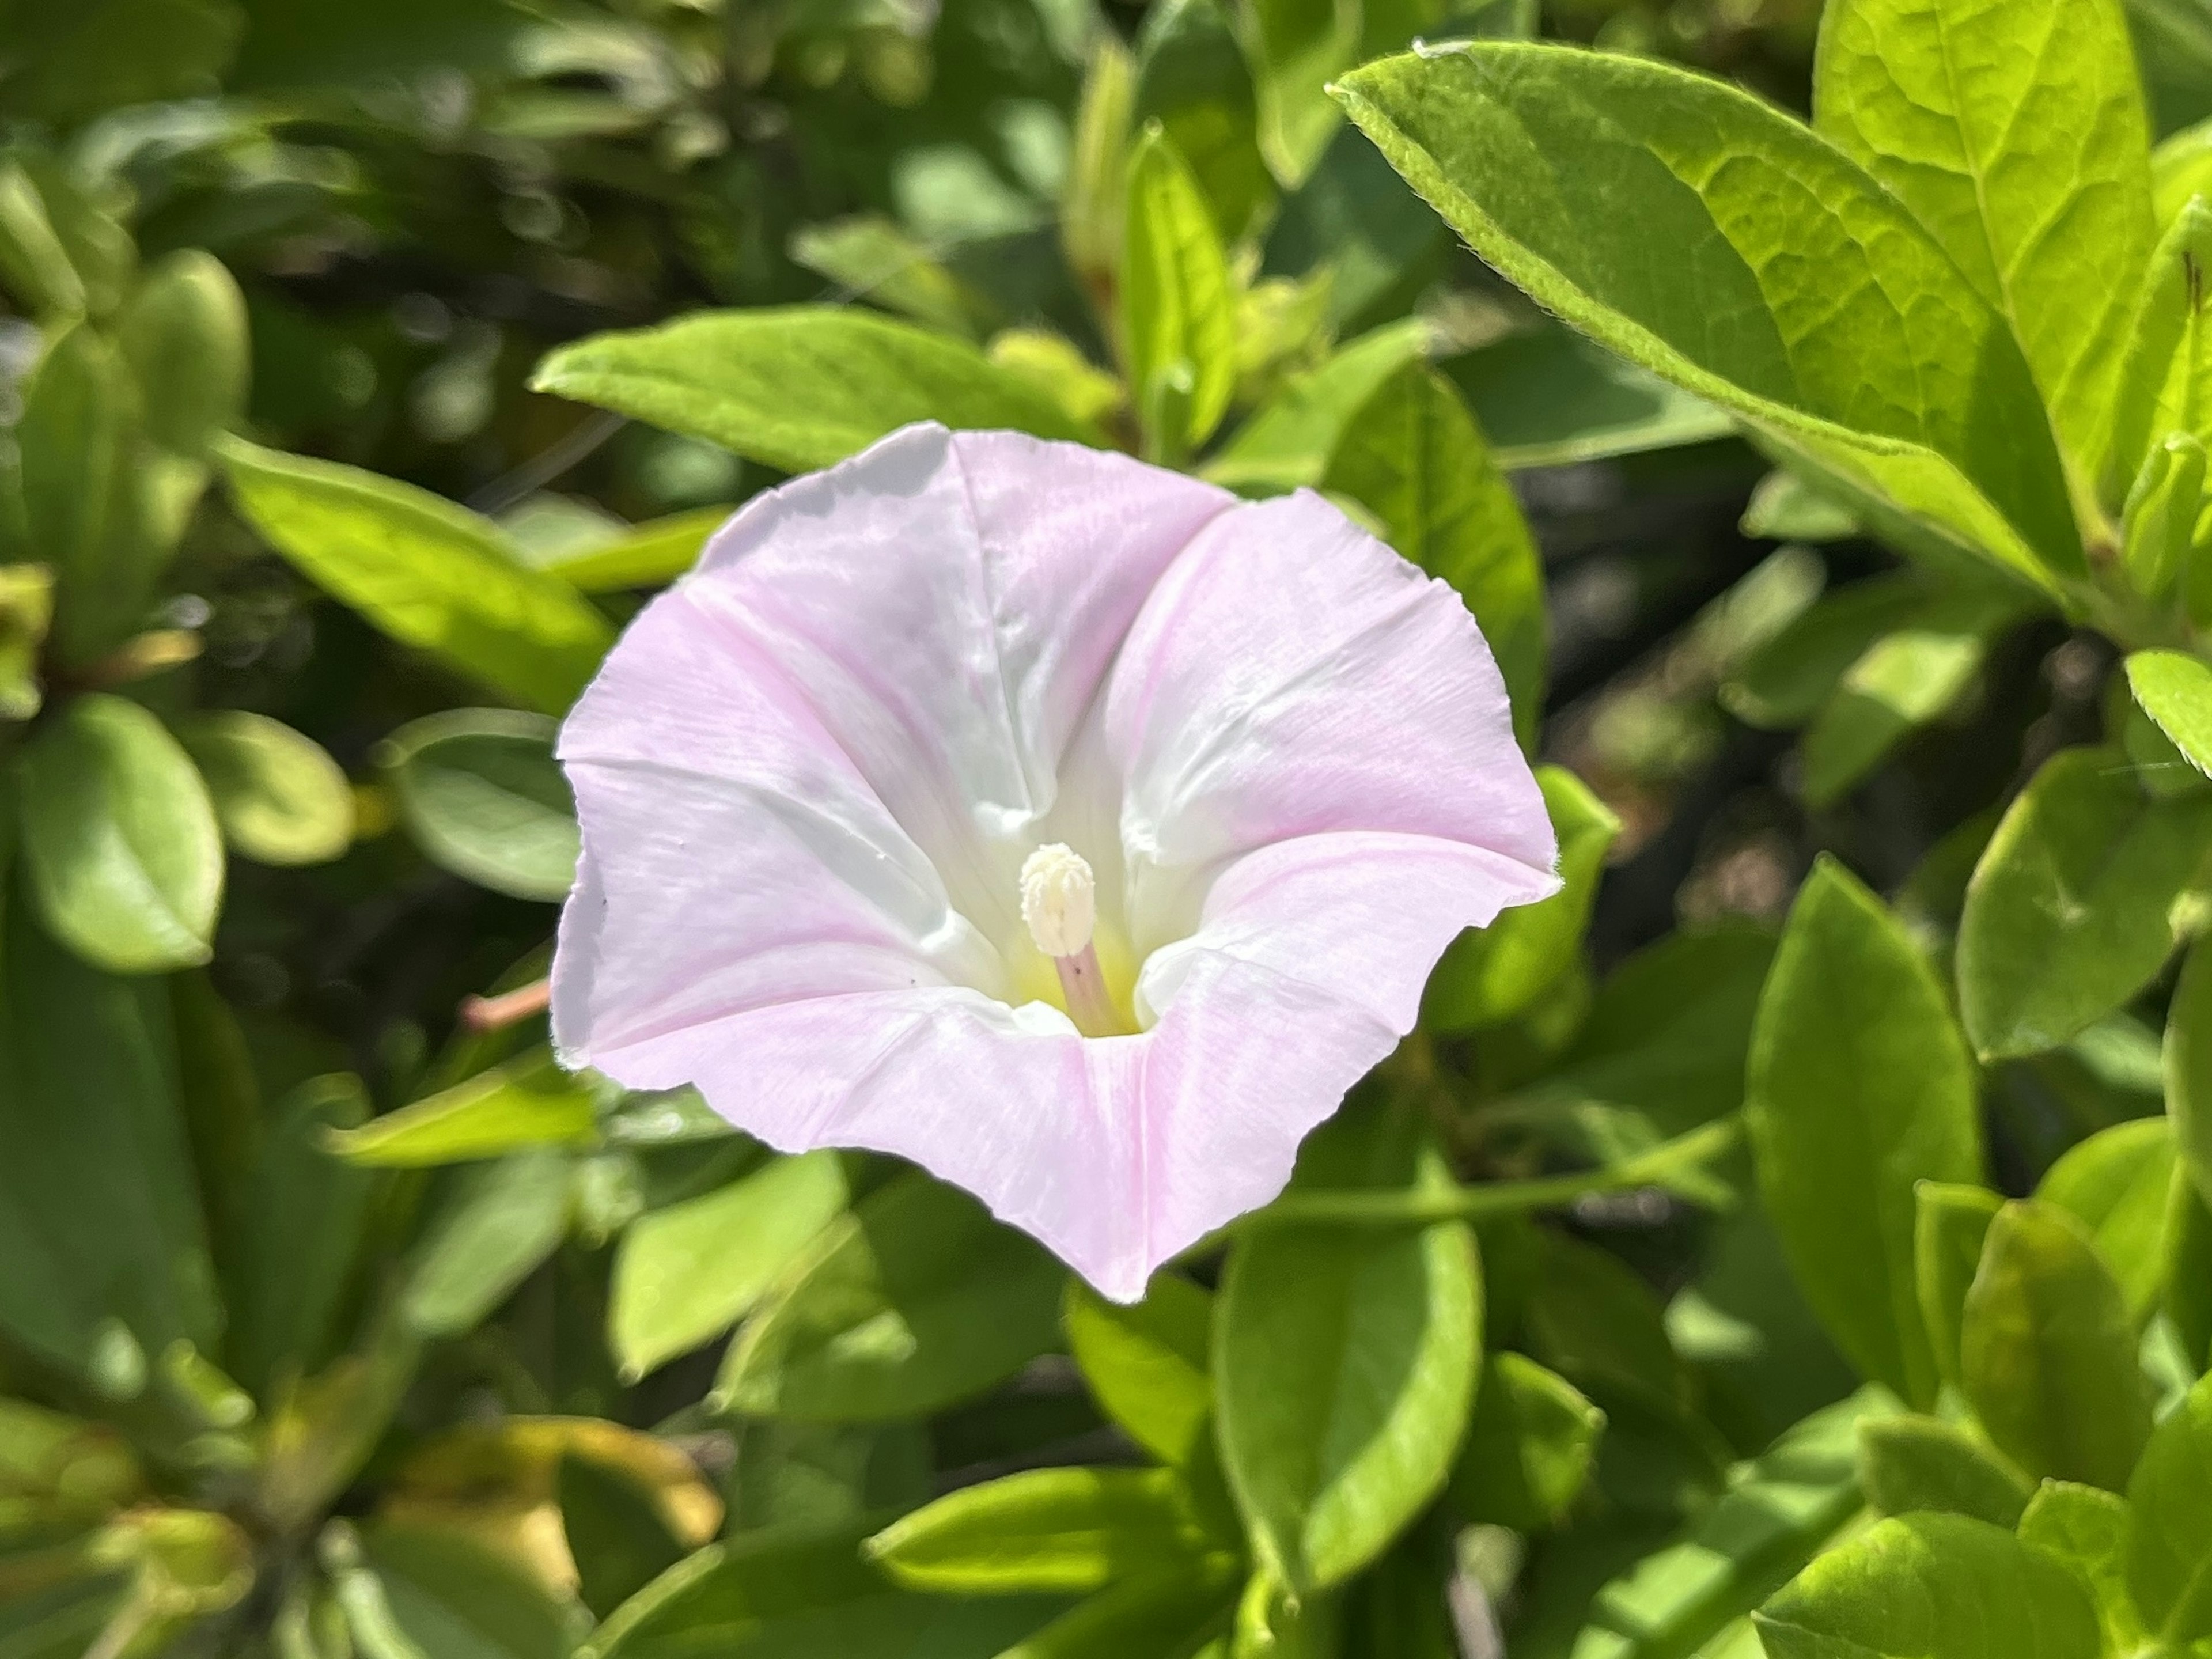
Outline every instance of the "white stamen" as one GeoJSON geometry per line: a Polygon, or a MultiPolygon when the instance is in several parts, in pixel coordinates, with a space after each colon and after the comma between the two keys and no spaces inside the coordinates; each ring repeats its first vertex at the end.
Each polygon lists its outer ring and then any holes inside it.
{"type": "Polygon", "coordinates": [[[1096,921],[1096,881],[1091,865],[1071,848],[1060,842],[1040,847],[1028,856],[1020,871],[1021,915],[1038,948],[1048,956],[1060,959],[1079,955],[1091,945],[1096,921]]]}

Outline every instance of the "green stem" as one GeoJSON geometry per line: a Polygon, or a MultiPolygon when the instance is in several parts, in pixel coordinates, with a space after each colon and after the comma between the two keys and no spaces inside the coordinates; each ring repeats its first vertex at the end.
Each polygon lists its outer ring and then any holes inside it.
{"type": "Polygon", "coordinates": [[[1238,1218],[1224,1231],[1239,1233],[1276,1225],[1320,1224],[1367,1226],[1420,1225],[1562,1206],[1589,1194],[1662,1185],[1674,1173],[1707,1164],[1729,1151],[1741,1138],[1741,1125],[1732,1115],[1700,1127],[1638,1156],[1604,1169],[1520,1181],[1492,1182],[1431,1190],[1390,1190],[1288,1193],[1267,1207],[1238,1218]]]}

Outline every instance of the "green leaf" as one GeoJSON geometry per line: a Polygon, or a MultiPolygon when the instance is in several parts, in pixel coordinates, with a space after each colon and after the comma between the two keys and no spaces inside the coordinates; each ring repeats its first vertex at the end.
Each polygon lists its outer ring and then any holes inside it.
{"type": "Polygon", "coordinates": [[[598,593],[664,586],[694,567],[711,535],[730,519],[732,508],[713,507],[673,514],[633,526],[628,532],[608,541],[599,542],[547,563],[544,569],[585,593],[598,593]]]}
{"type": "Polygon", "coordinates": [[[2166,1104],[2175,1146],[2201,1197],[2212,1204],[2212,950],[2201,943],[2190,950],[2169,1007],[2163,1052],[2166,1104]]]}
{"type": "Polygon", "coordinates": [[[1210,437],[1226,410],[1236,385],[1236,306],[1224,250],[1202,192],[1171,141],[1155,125],[1142,135],[1130,159],[1121,290],[1121,331],[1128,380],[1150,454],[1173,461],[1210,437]]]}
{"type": "Polygon", "coordinates": [[[539,365],[532,384],[538,390],[594,404],[715,444],[783,471],[799,472],[833,465],[907,424],[932,419],[955,429],[1009,428],[1049,438],[1097,440],[1028,383],[996,368],[970,345],[907,324],[851,309],[791,307],[702,313],[651,329],[599,335],[556,350],[539,365]]]}
{"type": "Polygon", "coordinates": [[[864,214],[799,228],[791,237],[792,260],[836,285],[842,297],[859,298],[945,333],[973,339],[988,325],[994,307],[893,222],[878,215],[864,214]]]}
{"type": "Polygon", "coordinates": [[[1960,1428],[1930,1416],[1906,1414],[1865,1420],[1860,1425],[1859,1477],[1869,1504],[1879,1514],[1893,1516],[1911,1512],[1939,1512],[1971,1516],[2010,1530],[2017,1525],[2034,1489],[2022,1474],[1960,1428]]]}
{"type": "Polygon", "coordinates": [[[1259,145],[1273,173],[1288,188],[1304,180],[1321,158],[1341,118],[1325,91],[1329,80],[1358,61],[1363,8],[1353,0],[1241,0],[1242,21],[1257,91],[1259,145]]]}
{"type": "Polygon", "coordinates": [[[361,1249],[373,1189],[368,1177],[329,1157],[323,1139],[362,1122],[370,1108],[358,1078],[335,1074],[302,1083],[276,1103],[246,1179],[238,1241],[222,1263],[229,1321],[223,1354],[228,1366],[246,1389],[268,1401],[276,1383],[316,1371],[327,1357],[333,1326],[361,1249]]]}
{"type": "Polygon", "coordinates": [[[568,1231],[571,1211],[572,1170],[568,1156],[557,1149],[537,1148],[456,1171],[449,1176],[441,1203],[406,1263],[400,1302],[400,1316],[409,1329],[425,1338],[459,1334],[477,1325],[550,1255],[568,1231]]]}
{"type": "Polygon", "coordinates": [[[1770,1659],[2098,1659],[2101,1644],[2096,1614],[2086,1590],[2063,1567],[1987,1522],[1955,1515],[1919,1515],[1887,1519],[1816,1561],[1755,1617],[1759,1637],[1770,1659]]]}
{"type": "Polygon", "coordinates": [[[1450,1481],[1451,1501],[1470,1523],[1505,1526],[1525,1534],[1559,1526],[1589,1480],[1606,1415],[1565,1380],[1517,1352],[1493,1353],[1486,1360],[1467,1440],[1450,1481]]]}
{"type": "Polygon", "coordinates": [[[431,1167],[490,1158],[531,1146],[586,1145],[595,1138],[597,1101],[590,1082],[558,1066],[549,1049],[542,1045],[407,1106],[326,1138],[326,1148],[347,1162],[364,1167],[431,1167]]]}
{"type": "MultiPolygon", "coordinates": [[[[1248,1235],[1233,1248],[1223,1279],[1213,1338],[1219,1436],[1228,1478],[1260,1562],[1294,1589],[1337,1583],[1373,1559],[1444,1485],[1472,1404],[1480,1358],[1481,1286],[1472,1230],[1457,1222],[1401,1231],[1282,1227],[1248,1235]]],[[[1439,1152],[1401,1112],[1342,1113],[1306,1142],[1291,1189],[1431,1188],[1450,1180],[1439,1152]]]]}
{"type": "Polygon", "coordinates": [[[2212,776],[2212,668],[2198,659],[2177,651],[2156,650],[2132,653],[2124,663],[2129,684],[2137,703],[2197,769],[2212,776]]]}
{"type": "Polygon", "coordinates": [[[571,791],[553,755],[557,724],[546,717],[518,711],[458,708],[412,721],[392,734],[375,751],[409,832],[428,858],[453,874],[510,896],[553,902],[564,898],[573,883],[580,841],[571,791]]]}
{"type": "Polygon", "coordinates": [[[51,931],[88,962],[118,973],[154,972],[208,961],[224,879],[221,832],[206,788],[187,755],[149,710],[111,694],[89,694],[75,699],[26,746],[20,761],[21,852],[30,894],[51,931]]]}
{"type": "Polygon", "coordinates": [[[2064,1561],[2089,1586],[2105,1634],[2105,1653],[2131,1656],[2142,1648],[2146,1636],[2126,1582],[2126,1555],[2131,1521],[2126,1500],[2095,1487],[2060,1481],[2043,1482],[2016,1528],[2021,1541],[2064,1561]]]}
{"type": "Polygon", "coordinates": [[[2203,326],[2206,261],[2212,258],[2212,206],[2199,198],[2188,203],[2160,239],[2141,282],[2118,386],[2111,441],[2104,457],[2100,483],[2107,500],[2119,501],[2142,469],[2153,449],[2170,433],[2182,433],[2212,444],[2212,332],[2203,326]]]}
{"type": "Polygon", "coordinates": [[[352,842],[355,816],[353,795],[343,773],[321,745],[278,721],[241,709],[195,714],[179,723],[177,736],[200,771],[225,840],[241,854],[266,865],[295,866],[325,862],[343,855],[352,842]]]}
{"type": "Polygon", "coordinates": [[[1767,474],[1754,490],[1740,521],[1739,530],[1747,537],[1789,542],[1820,544],[1853,538],[1864,534],[1864,528],[1848,507],[1822,495],[1815,486],[1786,470],[1778,469],[1767,474]]]}
{"type": "Polygon", "coordinates": [[[733,1343],[716,1385],[716,1401],[738,1412],[818,1422],[878,1421],[922,1415],[982,1391],[1056,1343],[1063,1269],[1030,1238],[995,1222],[969,1196],[915,1171],[879,1188],[821,1232],[733,1343]]]}
{"type": "Polygon", "coordinates": [[[138,445],[139,403],[123,361],[108,340],[88,323],[72,326],[49,344],[23,390],[21,416],[15,427],[26,548],[53,570],[56,583],[54,649],[65,663],[88,665],[143,624],[160,551],[147,532],[144,489],[151,478],[138,445]]]}
{"type": "Polygon", "coordinates": [[[1990,1224],[1981,1264],[1966,1300],[1960,1331],[1960,1384],[1992,1443],[2031,1474],[2123,1490],[2150,1427],[2149,1410],[2136,1360],[2136,1337],[2122,1291],[2079,1223],[2063,1211],[2034,1200],[2006,1204],[1990,1224]]]}
{"type": "Polygon", "coordinates": [[[1352,497],[1373,514],[1388,542],[1407,560],[1456,588],[1476,618],[1504,677],[1519,736],[1529,746],[1542,712],[1547,636],[1541,562],[1519,508],[1483,437],[1450,382],[1432,370],[1410,364],[1384,382],[1352,415],[1329,460],[1322,487],[1352,497]]]}
{"type": "Polygon", "coordinates": [[[2203,1367],[2212,1361],[2212,1211],[2185,1169],[2178,1171],[2170,1199],[2166,1228],[2168,1265],[2162,1308],[2190,1364],[2203,1367]]]}
{"type": "Polygon", "coordinates": [[[1780,631],[1746,656],[1721,689],[1721,701],[1736,717],[1760,728],[1787,729],[1805,724],[1830,700],[1845,672],[1885,635],[1905,624],[1925,606],[1929,594],[1924,583],[1911,574],[1900,573],[1879,576],[1825,593],[1780,631]]]}
{"type": "Polygon", "coordinates": [[[1118,284],[1126,220],[1127,162],[1136,93],[1135,60],[1113,30],[1097,31],[1075,114],[1072,148],[1060,214],[1061,243],[1069,267],[1099,315],[1111,314],[1118,284]]]}
{"type": "Polygon", "coordinates": [[[78,315],[87,307],[83,284],[54,225],[38,186],[18,160],[0,162],[0,279],[27,313],[43,318],[78,315]]]}
{"type": "Polygon", "coordinates": [[[546,713],[562,713],[595,672],[613,635],[605,618],[567,583],[528,568],[518,549],[489,521],[428,492],[353,467],[270,451],[226,436],[216,445],[240,510],[266,540],[304,574],[394,639],[435,655],[460,672],[546,713]]]}
{"type": "Polygon", "coordinates": [[[119,343],[139,385],[148,437],[166,449],[186,459],[202,459],[212,438],[240,420],[245,407],[250,349],[246,301],[223,264],[204,251],[188,250],[170,255],[148,269],[119,319],[119,343]]]}
{"type": "Polygon", "coordinates": [[[1191,170],[1210,203],[1224,243],[1240,238],[1273,198],[1273,187],[1258,146],[1255,89],[1243,53],[1218,0],[1170,0],[1146,17],[1139,46],[1139,74],[1134,114],[1138,126],[1156,119],[1191,170]]]}
{"type": "Polygon", "coordinates": [[[1906,734],[1945,714],[1973,684],[1992,639],[2021,615],[2020,598],[2010,592],[1948,593],[1922,608],[1901,626],[1874,642],[1847,670],[1802,739],[1803,791],[1808,803],[1817,807],[1832,804],[1869,772],[1906,734]]]}
{"type": "Polygon", "coordinates": [[[709,1193],[648,1212],[628,1227],[617,1246],[610,1293],[609,1334],[616,1358],[626,1375],[636,1376],[725,1333],[771,1290],[803,1251],[846,1207],[849,1188],[839,1154],[824,1150],[778,1160],[709,1193]]]}
{"type": "Polygon", "coordinates": [[[1916,1298],[1942,1379],[1955,1385],[1959,1377],[1960,1328],[1966,1295],[1979,1266],[1988,1228],[2004,1201],[1999,1195],[1978,1185],[1923,1180],[1915,1188],[1914,1259],[1916,1298]]]}
{"type": "Polygon", "coordinates": [[[571,1455],[561,1458],[556,1488],[563,1534],[578,1574],[578,1598],[601,1620],[684,1558],[684,1544],[672,1534],[651,1494],[634,1480],[589,1457],[571,1455]]]}
{"type": "Polygon", "coordinates": [[[815,1528],[775,1528],[714,1545],[690,1556],[644,1588],[605,1620],[580,1653],[582,1659],[995,1659],[1049,1617],[1060,1602],[1019,1596],[969,1601],[900,1591],[861,1557],[859,1545],[873,1526],[863,1521],[815,1528]]]}
{"type": "Polygon", "coordinates": [[[1188,1559],[1224,1547],[1200,1526],[1180,1476],[1170,1469],[1068,1468],[1033,1469],[959,1490],[908,1516],[868,1540],[864,1552],[896,1581],[912,1589],[949,1594],[1091,1593],[1131,1576],[1169,1574],[1188,1559]]]}
{"type": "Polygon", "coordinates": [[[1547,46],[1478,43],[1385,60],[1346,76],[1338,93],[1355,121],[1480,255],[1544,306],[1604,344],[1940,526],[2041,586],[2084,568],[2061,467],[2028,368],[2002,323],[1900,202],[1817,137],[1745,92],[1646,61],[1547,46]]]}
{"type": "Polygon", "coordinates": [[[2086,1229],[2099,1254],[2121,1285],[2132,1320],[2139,1328],[2157,1308],[2166,1269],[2166,1223],[2177,1158],[2173,1129],[2166,1118],[2152,1117],[2122,1122],[2093,1134],[2068,1151],[2045,1176],[2034,1196],[2071,1214],[2086,1229]]]}
{"type": "Polygon", "coordinates": [[[1293,378],[1249,416],[1199,470],[1209,481],[1255,493],[1317,486],[1356,413],[1389,381],[1423,357],[1428,332],[1425,324],[1408,319],[1377,328],[1345,344],[1316,366],[1293,378]]]}
{"type": "Polygon", "coordinates": [[[1142,1302],[1127,1305],[1108,1302],[1079,1279],[1071,1278],[1063,1306],[1063,1322],[1073,1356],[1102,1409],[1140,1445],[1166,1463],[1183,1468],[1206,1446],[1214,1395],[1209,1370],[1213,1308],[1212,1294],[1174,1273],[1155,1273],[1142,1302]]]}
{"type": "Polygon", "coordinates": [[[1600,1588],[1590,1603],[1591,1650],[1607,1659],[1662,1659],[1662,1656],[1729,1651],[1714,1641],[1804,1567],[1860,1507],[1854,1460],[1857,1425],[1881,1407],[1864,1392],[1806,1419],[1743,1469],[1726,1493],[1712,1503],[1680,1538],[1644,1556],[1600,1588]]]}
{"type": "Polygon", "coordinates": [[[1218,1659],[1237,1607],[1237,1570],[1233,1559],[1214,1556],[1188,1563],[1172,1573],[1146,1575],[1128,1579],[1092,1596],[1021,1642],[1006,1649],[997,1659],[1117,1659],[1139,1653],[1159,1659],[1218,1659]]]}
{"type": "Polygon", "coordinates": [[[1934,975],[1898,921],[1843,867],[1823,857],[1801,890],[1763,994],[1748,1064],[1747,1112],[1761,1190],[1800,1285],[1838,1347],[1867,1378],[1884,1382],[1917,1407],[1933,1403],[1938,1373],[1918,1310],[1914,1258],[1914,1183],[1924,1180],[1970,1182],[1983,1164],[1972,1066],[1934,975]]]}
{"type": "Polygon", "coordinates": [[[2203,506],[2206,461],[2203,444],[2191,433],[2171,433],[2152,450],[2125,497],[2122,523],[2123,561],[2131,586],[2138,594],[2151,599],[2162,599],[2186,563],[2203,506]]]}
{"type": "Polygon", "coordinates": [[[222,1320],[176,1084],[177,1065],[168,988],[156,981],[118,979],[99,973],[49,940],[16,906],[9,908],[0,964],[0,1322],[15,1345],[69,1370],[90,1371],[102,1346],[157,1353],[179,1336],[212,1352],[222,1320]]]}
{"type": "Polygon", "coordinates": [[[1488,928],[1464,933],[1449,947],[1431,980],[1422,1002],[1422,1024],[1434,1031],[1454,1032],[1504,1022],[1526,1011],[1577,961],[1607,853],[1620,828],[1620,819],[1581,781],[1560,767],[1544,765],[1536,775],[1559,837],[1563,890],[1544,900],[1502,913],[1488,928]]]}
{"type": "Polygon", "coordinates": [[[1960,1008],[1966,1030],[1984,1057],[2012,1057],[2053,1048],[2134,997],[2160,969],[2176,943],[2172,912],[2212,846],[2212,803],[2202,798],[2159,799],[2146,793],[2123,758],[2108,750],[2065,750],[2046,763],[2004,814],[1969,884],[1955,951],[1960,1008]]]}
{"type": "Polygon", "coordinates": [[[2133,1519],[2126,1558],[2127,1583],[2146,1624],[2173,1648],[2212,1634],[2212,1379],[2197,1382],[2183,1402],[2154,1431],[2125,1489],[2133,1519]]]}
{"type": "Polygon", "coordinates": [[[2084,467],[2094,466],[2109,416],[2132,295],[2156,237],[2150,211],[2148,128],[2127,22],[2118,0],[2082,0],[2057,8],[2022,0],[1967,8],[1924,7],[1905,0],[1840,0],[1824,15],[1814,75],[1815,129],[1897,194],[2009,325],[2042,391],[2062,446],[2084,467]]]}
{"type": "MultiPolygon", "coordinates": [[[[0,564],[0,721],[26,721],[37,714],[43,705],[45,691],[40,661],[53,617],[53,576],[44,564],[0,564]]],[[[4,501],[5,483],[0,480],[0,501],[4,501]]]]}
{"type": "MultiPolygon", "coordinates": [[[[385,1522],[364,1534],[362,1552],[380,1585],[392,1632],[427,1659],[569,1659],[575,1633],[568,1613],[521,1568],[465,1534],[445,1528],[385,1522]]],[[[379,1650],[362,1640],[363,1631],[355,1623],[356,1650],[374,1656],[379,1650]]],[[[403,1647],[392,1659],[414,1659],[403,1647]]]]}
{"type": "Polygon", "coordinates": [[[1729,436],[1736,428],[1726,411],[1675,386],[1561,325],[1547,322],[1447,360],[1440,367],[1460,389],[1490,440],[1498,465],[1510,471],[1626,456],[1702,443],[1729,436]]]}

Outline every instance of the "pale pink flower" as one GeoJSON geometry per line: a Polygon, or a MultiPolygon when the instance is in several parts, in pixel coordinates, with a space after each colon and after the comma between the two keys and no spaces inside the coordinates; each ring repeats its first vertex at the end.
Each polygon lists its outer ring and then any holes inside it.
{"type": "Polygon", "coordinates": [[[641,1090],[695,1083],[716,1110],[777,1149],[874,1148],[918,1162],[1040,1239],[1109,1297],[1138,1298],[1157,1265],[1285,1187],[1299,1141],[1413,1025],[1425,976],[1456,933],[1555,890],[1555,841],[1489,651],[1462,602],[1310,493],[1252,504],[1194,479],[1079,446],[919,425],[752,501],[714,539],[696,571],[642,611],[566,723],[559,746],[577,798],[585,847],[553,969],[553,1026],[562,1058],[641,1090]]]}

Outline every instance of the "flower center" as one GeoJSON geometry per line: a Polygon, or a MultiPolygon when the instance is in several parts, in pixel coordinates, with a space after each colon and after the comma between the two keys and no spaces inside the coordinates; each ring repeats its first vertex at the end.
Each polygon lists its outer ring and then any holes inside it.
{"type": "Polygon", "coordinates": [[[1021,915],[1038,951],[1052,960],[1060,981],[1064,1008],[1080,1032],[1088,1036],[1126,1035],[1136,1029],[1117,1006],[1109,988],[1093,939],[1097,926],[1096,878],[1090,863],[1065,843],[1051,843],[1039,848],[1027,857],[1020,871],[1021,915]]]}

